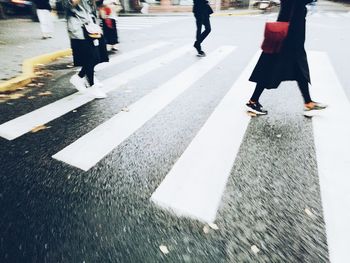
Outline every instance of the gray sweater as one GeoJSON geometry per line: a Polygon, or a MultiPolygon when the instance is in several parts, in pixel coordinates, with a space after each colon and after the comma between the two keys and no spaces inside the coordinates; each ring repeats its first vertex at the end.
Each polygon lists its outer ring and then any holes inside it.
{"type": "Polygon", "coordinates": [[[72,39],[78,39],[82,40],[85,39],[83,29],[83,24],[94,20],[95,22],[97,19],[97,13],[96,6],[93,0],[80,0],[79,4],[73,6],[70,0],[62,0],[63,3],[66,9],[67,29],[68,29],[69,37],[72,39]]]}

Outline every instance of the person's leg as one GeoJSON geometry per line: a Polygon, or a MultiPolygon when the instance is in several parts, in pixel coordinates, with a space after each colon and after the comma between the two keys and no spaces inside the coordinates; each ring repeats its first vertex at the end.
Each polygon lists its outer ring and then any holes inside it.
{"type": "Polygon", "coordinates": [[[252,112],[259,115],[266,115],[267,113],[267,111],[263,109],[262,105],[259,103],[259,99],[261,95],[265,88],[264,89],[264,85],[257,83],[256,87],[249,101],[246,105],[248,109],[249,112],[252,112]]]}
{"type": "Polygon", "coordinates": [[[205,30],[201,33],[200,38],[200,43],[202,43],[207,36],[208,36],[211,31],[210,19],[209,15],[207,16],[206,16],[202,18],[202,22],[205,28],[205,30]]]}
{"type": "Polygon", "coordinates": [[[81,79],[82,78],[86,76],[86,70],[84,65],[79,72],[78,75],[81,79]]]}
{"type": "Polygon", "coordinates": [[[297,82],[303,98],[304,99],[304,103],[307,104],[311,102],[313,102],[312,101],[309,90],[309,86],[308,81],[304,78],[300,78],[297,82]]]}
{"type": "Polygon", "coordinates": [[[257,103],[255,102],[259,102],[259,99],[265,88],[264,87],[264,86],[258,83],[257,84],[253,93],[250,99],[250,102],[257,103]]]}
{"type": "Polygon", "coordinates": [[[94,64],[90,63],[88,63],[85,67],[85,72],[87,80],[90,86],[93,86],[94,84],[94,64]]]}
{"type": "Polygon", "coordinates": [[[200,46],[201,41],[200,40],[201,36],[202,24],[202,20],[201,16],[195,16],[196,22],[196,44],[197,42],[200,46]]]}

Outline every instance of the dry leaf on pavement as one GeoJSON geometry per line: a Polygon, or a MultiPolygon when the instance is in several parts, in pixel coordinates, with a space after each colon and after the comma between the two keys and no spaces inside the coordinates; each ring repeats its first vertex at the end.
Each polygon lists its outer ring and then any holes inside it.
{"type": "Polygon", "coordinates": [[[46,92],[42,92],[37,95],[41,96],[45,96],[52,95],[52,92],[48,91],[44,91],[46,92]]]}
{"type": "Polygon", "coordinates": [[[168,248],[166,246],[162,245],[160,246],[159,247],[159,248],[163,254],[168,254],[169,252],[168,248]]]}
{"type": "Polygon", "coordinates": [[[257,254],[260,250],[256,245],[252,245],[251,248],[251,249],[253,252],[253,253],[257,254]]]}
{"type": "Polygon", "coordinates": [[[209,226],[207,225],[206,224],[203,228],[203,232],[206,234],[208,234],[210,230],[209,226]]]}
{"type": "Polygon", "coordinates": [[[8,95],[8,99],[12,99],[10,100],[17,99],[25,96],[23,95],[25,94],[17,93],[13,93],[15,94],[10,94],[8,95]]]}
{"type": "Polygon", "coordinates": [[[249,111],[247,111],[247,114],[251,117],[255,117],[258,115],[256,113],[249,111]]]}
{"type": "Polygon", "coordinates": [[[35,127],[30,131],[33,133],[35,133],[39,131],[51,128],[50,126],[40,125],[35,127]]]}
{"type": "Polygon", "coordinates": [[[314,215],[309,208],[305,208],[305,210],[304,210],[307,215],[312,218],[316,217],[314,215]]]}
{"type": "Polygon", "coordinates": [[[218,230],[219,229],[217,225],[214,223],[210,223],[207,225],[210,225],[208,226],[214,230],[218,230]]]}
{"type": "Polygon", "coordinates": [[[130,111],[128,107],[125,107],[121,109],[121,111],[128,112],[130,111]]]}

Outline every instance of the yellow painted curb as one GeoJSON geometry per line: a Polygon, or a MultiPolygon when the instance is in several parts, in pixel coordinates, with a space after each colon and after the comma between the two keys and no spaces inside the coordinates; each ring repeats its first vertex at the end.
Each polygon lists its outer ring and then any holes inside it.
{"type": "Polygon", "coordinates": [[[24,60],[22,66],[22,74],[19,76],[11,79],[4,82],[0,83],[0,92],[11,91],[15,90],[26,85],[31,82],[34,77],[35,77],[35,73],[34,70],[36,65],[41,64],[46,64],[51,62],[61,57],[68,56],[72,54],[72,53],[71,49],[64,49],[66,50],[61,50],[51,53],[44,54],[39,56],[24,60]]]}

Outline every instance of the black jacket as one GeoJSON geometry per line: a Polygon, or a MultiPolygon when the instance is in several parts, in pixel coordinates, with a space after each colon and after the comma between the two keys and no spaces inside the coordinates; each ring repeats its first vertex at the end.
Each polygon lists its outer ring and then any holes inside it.
{"type": "Polygon", "coordinates": [[[305,36],[305,19],[307,10],[305,5],[312,0],[281,0],[281,7],[277,21],[289,21],[290,23],[287,37],[283,44],[282,51],[278,54],[268,54],[262,53],[256,66],[251,75],[249,80],[263,85],[267,88],[277,88],[281,81],[290,80],[300,80],[302,77],[310,83],[310,77],[308,63],[306,53],[304,48],[305,36]]]}
{"type": "Polygon", "coordinates": [[[204,16],[202,15],[208,16],[213,13],[213,11],[209,4],[207,0],[194,0],[193,3],[193,12],[195,16],[204,16]]]}

